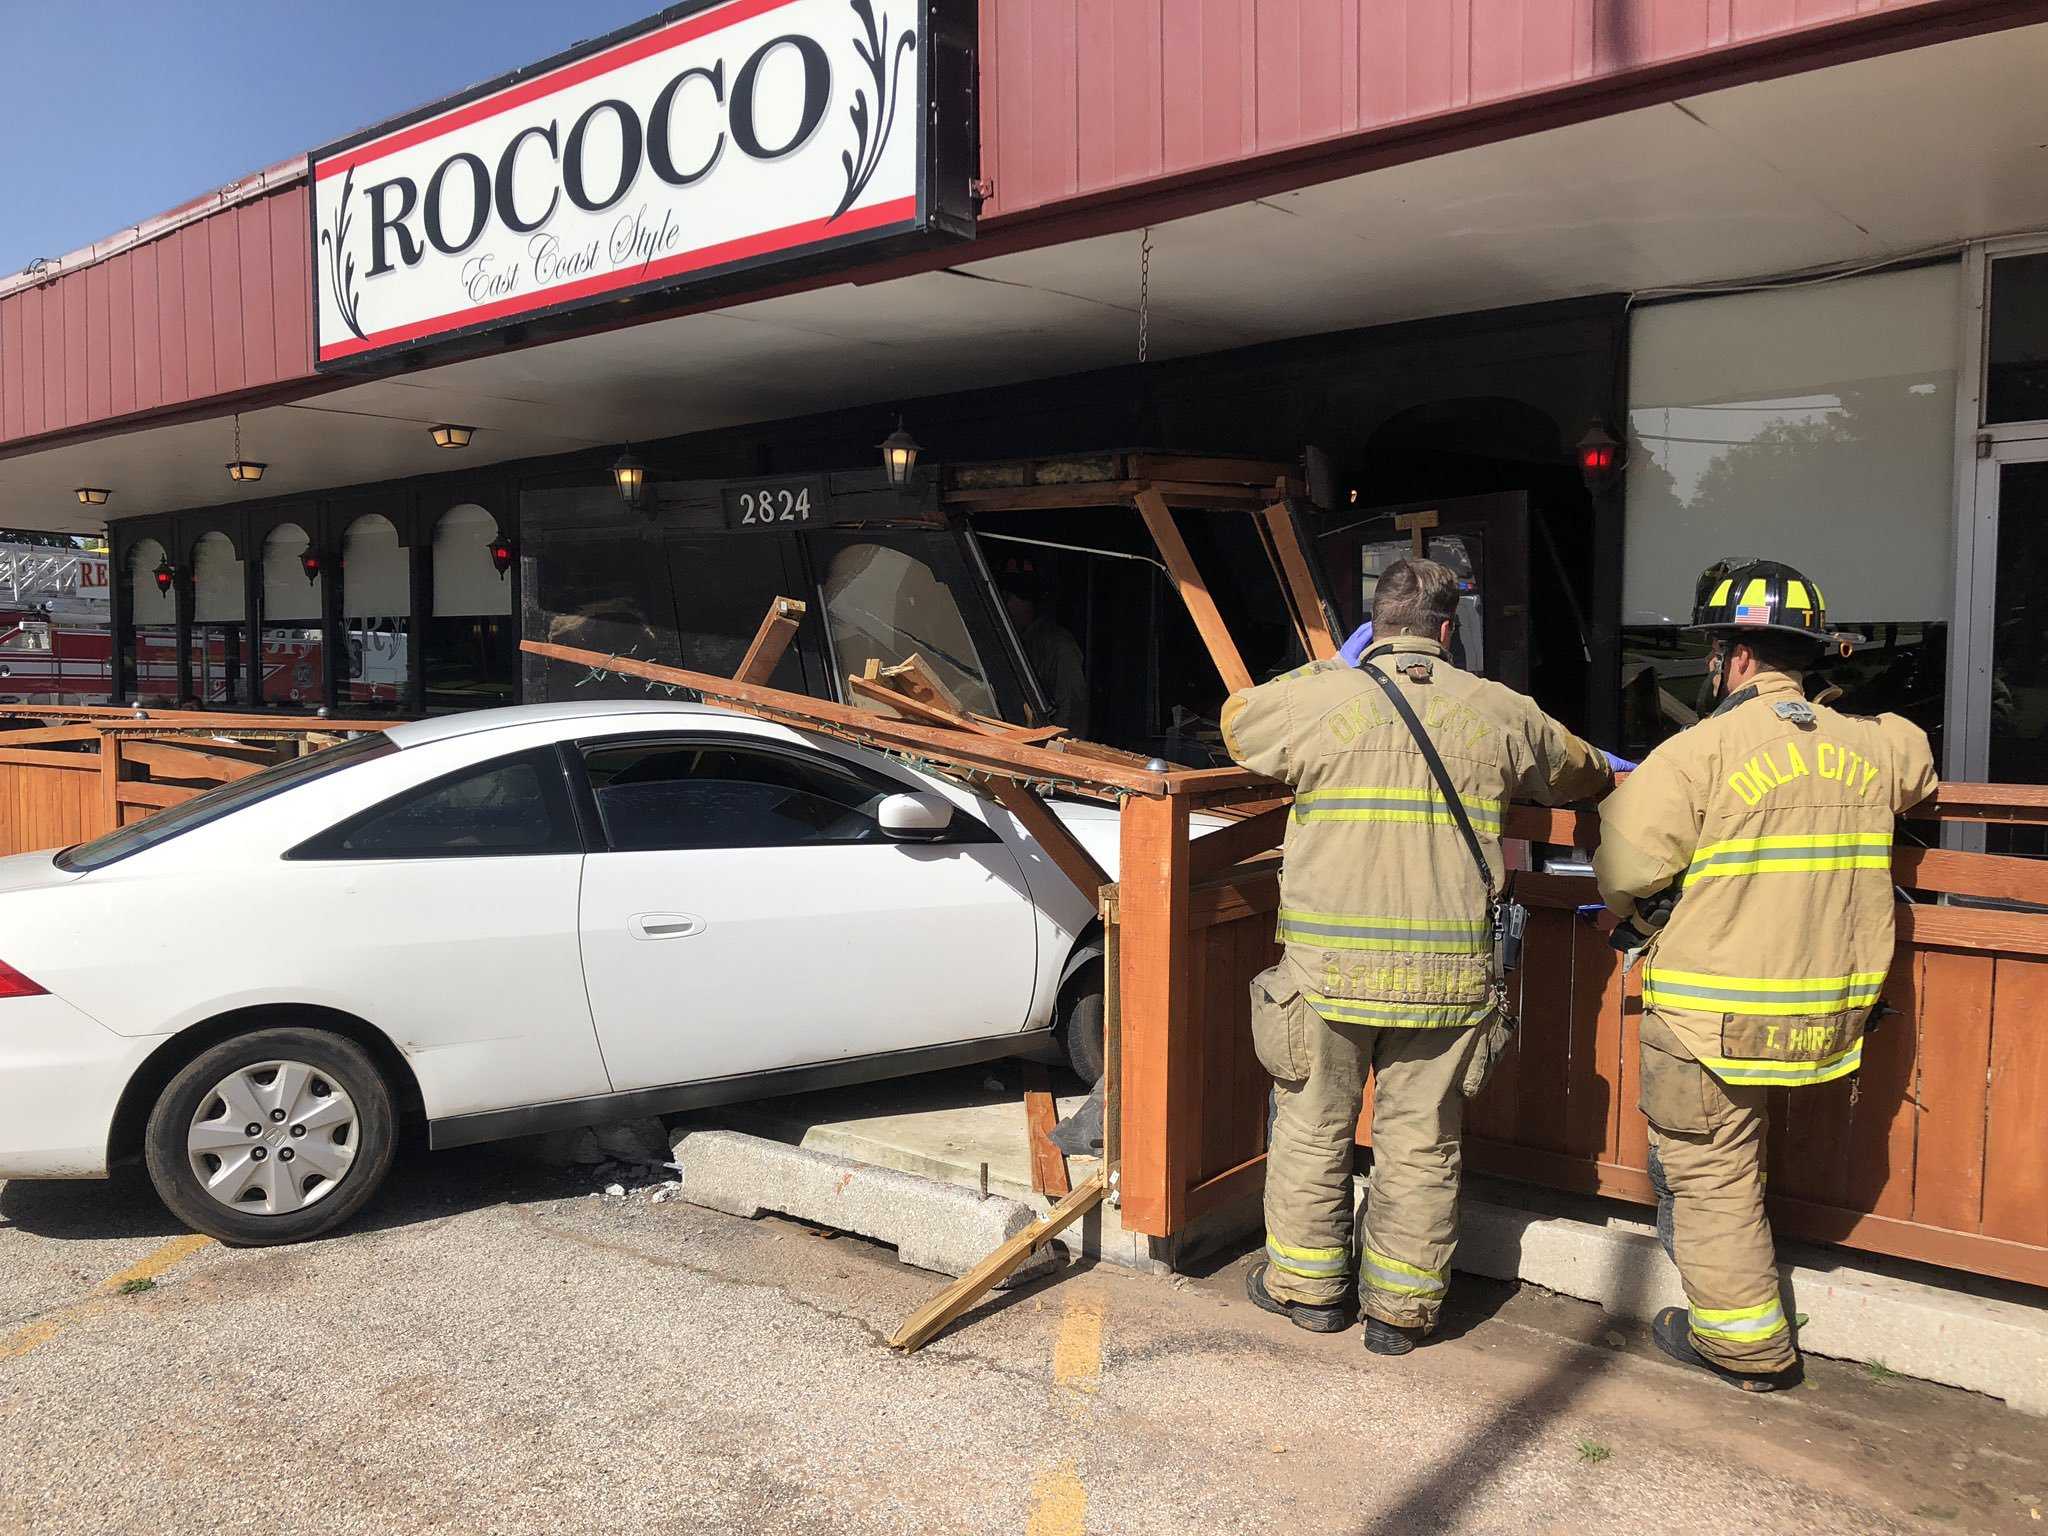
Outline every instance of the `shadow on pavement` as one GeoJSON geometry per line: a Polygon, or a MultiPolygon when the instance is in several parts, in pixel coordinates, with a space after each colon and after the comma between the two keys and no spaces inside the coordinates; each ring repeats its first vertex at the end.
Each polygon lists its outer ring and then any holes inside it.
{"type": "MultiPolygon", "coordinates": [[[[503,1204],[553,1201],[585,1197],[605,1185],[594,1168],[551,1168],[505,1146],[484,1145],[436,1152],[413,1140],[402,1146],[386,1183],[364,1210],[342,1226],[334,1235],[395,1229],[503,1204]]],[[[144,1170],[124,1167],[105,1181],[8,1181],[0,1189],[0,1226],[52,1240],[177,1236],[188,1230],[160,1203],[144,1170]]]]}

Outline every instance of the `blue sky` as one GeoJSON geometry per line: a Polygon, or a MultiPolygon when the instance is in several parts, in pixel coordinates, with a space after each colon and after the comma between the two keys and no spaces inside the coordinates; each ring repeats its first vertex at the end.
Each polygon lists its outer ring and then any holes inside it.
{"type": "Polygon", "coordinates": [[[268,165],[658,11],[663,0],[127,0],[0,0],[0,99],[9,109],[0,144],[0,273],[16,273],[37,257],[58,256],[268,165]]]}

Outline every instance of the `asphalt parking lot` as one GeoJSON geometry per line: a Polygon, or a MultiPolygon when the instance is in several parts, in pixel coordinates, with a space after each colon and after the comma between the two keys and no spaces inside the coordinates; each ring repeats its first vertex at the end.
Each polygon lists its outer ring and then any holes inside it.
{"type": "Polygon", "coordinates": [[[940,1283],[873,1246],[773,1218],[749,1224],[674,1201],[594,1196],[592,1180],[486,1149],[403,1155],[389,1191],[340,1236],[299,1248],[233,1251],[183,1235],[141,1182],[0,1186],[0,1530],[30,1532],[262,1532],[1015,1531],[1028,1533],[1238,1531],[2037,1531],[2048,1484],[2048,1427],[1979,1398],[1821,1361],[1801,1393],[1756,1400],[1677,1372],[1591,1306],[1461,1281],[1443,1342],[1397,1363],[1367,1357],[1356,1335],[1307,1336],[1242,1300],[1242,1254],[1178,1282],[1085,1266],[1002,1296],[912,1359],[892,1356],[882,1339],[940,1283]]]}

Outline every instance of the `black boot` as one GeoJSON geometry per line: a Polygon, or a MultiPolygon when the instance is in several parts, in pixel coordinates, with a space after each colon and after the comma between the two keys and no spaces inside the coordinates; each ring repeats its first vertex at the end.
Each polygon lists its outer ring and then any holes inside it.
{"type": "Polygon", "coordinates": [[[1774,1372],[1752,1373],[1733,1370],[1701,1354],[1692,1343],[1688,1309],[1674,1306],[1660,1310],[1653,1321],[1652,1332],[1656,1344],[1665,1354],[1679,1363],[1707,1371],[1746,1392],[1760,1393],[1791,1389],[1803,1381],[1803,1365],[1796,1357],[1792,1365],[1774,1372]]]}
{"type": "Polygon", "coordinates": [[[1261,1258],[1248,1268],[1246,1276],[1246,1290],[1248,1298],[1261,1309],[1287,1318],[1298,1327],[1314,1332],[1327,1333],[1342,1331],[1347,1325],[1346,1307],[1340,1302],[1327,1305],[1313,1305],[1286,1301],[1273,1297],[1266,1289],[1265,1276],[1270,1264],[1270,1259],[1261,1258]]]}
{"type": "Polygon", "coordinates": [[[1371,1353],[1386,1356],[1404,1355],[1412,1351],[1425,1337],[1424,1329],[1417,1327],[1404,1327],[1388,1323],[1377,1317],[1368,1316],[1365,1323],[1364,1346],[1371,1353]]]}

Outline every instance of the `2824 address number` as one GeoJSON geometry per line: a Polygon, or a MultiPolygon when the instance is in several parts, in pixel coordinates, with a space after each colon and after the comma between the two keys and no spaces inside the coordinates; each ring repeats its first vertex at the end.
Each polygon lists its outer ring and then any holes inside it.
{"type": "Polygon", "coordinates": [[[790,529],[828,520],[826,491],[821,477],[805,477],[741,484],[721,489],[726,525],[731,529],[760,528],[790,529]]]}

